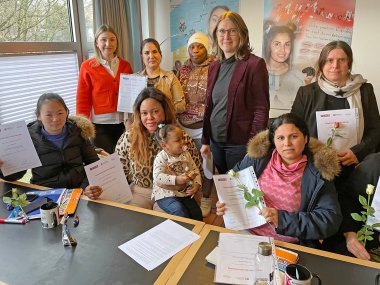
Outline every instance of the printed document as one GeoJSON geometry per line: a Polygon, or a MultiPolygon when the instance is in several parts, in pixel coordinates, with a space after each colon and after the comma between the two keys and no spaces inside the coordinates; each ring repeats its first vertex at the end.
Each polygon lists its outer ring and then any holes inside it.
{"type": "Polygon", "coordinates": [[[120,80],[118,98],[118,102],[117,111],[124,112],[133,113],[133,105],[138,95],[143,89],[147,87],[147,78],[148,77],[134,74],[120,74],[120,80]]]}
{"type": "MultiPolygon", "coordinates": [[[[375,223],[380,223],[380,176],[376,188],[376,190],[373,196],[372,195],[373,199],[371,205],[375,210],[374,217],[370,216],[368,217],[367,224],[370,225],[374,224],[375,223]]],[[[375,228],[376,231],[380,231],[380,228],[375,228]]],[[[363,195],[366,197],[367,197],[367,195],[363,195]]]]}
{"type": "Polygon", "coordinates": [[[147,270],[152,270],[173,256],[187,246],[199,239],[199,235],[198,235],[178,224],[170,220],[166,220],[160,224],[127,242],[119,246],[119,248],[147,270]]]}
{"type": "Polygon", "coordinates": [[[2,172],[5,176],[21,171],[41,166],[42,165],[31,138],[25,122],[23,120],[18,122],[4,124],[0,125],[0,159],[5,162],[1,168],[2,172]]]}
{"type": "MultiPolygon", "coordinates": [[[[261,277],[256,265],[256,255],[258,251],[258,244],[261,242],[266,242],[271,243],[271,237],[240,234],[226,233],[220,233],[215,276],[214,282],[218,283],[239,284],[254,284],[257,278],[261,277]]],[[[271,268],[267,271],[273,271],[273,264],[271,268]]]]}
{"type": "MultiPolygon", "coordinates": [[[[259,209],[256,207],[245,208],[246,201],[244,198],[244,191],[237,187],[238,183],[236,179],[231,177],[228,173],[223,175],[214,175],[214,179],[219,201],[224,202],[227,209],[223,217],[226,228],[237,230],[241,230],[258,227],[266,223],[265,219],[259,214],[259,209]]],[[[248,187],[249,191],[253,188],[260,189],[257,179],[252,166],[238,172],[237,172],[240,182],[248,187]]]]}
{"type": "Polygon", "coordinates": [[[202,156],[202,165],[204,172],[204,174],[207,179],[211,179],[213,178],[214,168],[213,163],[213,159],[212,154],[211,154],[210,158],[202,156]]]}
{"type": "Polygon", "coordinates": [[[100,197],[100,199],[108,200],[116,202],[125,203],[132,199],[132,195],[131,190],[125,175],[119,158],[117,154],[114,153],[93,163],[85,166],[85,171],[87,175],[90,185],[97,185],[102,187],[103,191],[100,197]]]}
{"type": "Polygon", "coordinates": [[[324,111],[320,111],[316,112],[318,139],[325,143],[330,139],[332,140],[332,145],[336,150],[340,151],[351,147],[358,144],[358,125],[359,127],[358,118],[359,120],[357,107],[353,109],[347,109],[324,111]]]}

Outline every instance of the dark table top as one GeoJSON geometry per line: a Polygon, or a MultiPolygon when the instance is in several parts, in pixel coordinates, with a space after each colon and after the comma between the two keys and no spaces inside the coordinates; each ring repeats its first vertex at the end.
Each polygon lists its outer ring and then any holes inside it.
{"type": "MultiPolygon", "coordinates": [[[[24,284],[118,284],[153,284],[165,267],[168,261],[151,271],[146,270],[118,248],[118,246],[135,237],[166,220],[165,218],[80,199],[76,214],[80,217],[80,223],[77,228],[73,228],[71,218],[68,223],[71,234],[75,237],[78,243],[77,247],[64,247],[61,240],[62,226],[52,229],[43,229],[40,220],[33,220],[24,225],[18,224],[0,224],[0,280],[13,285],[24,284]]],[[[0,181],[0,198],[5,191],[10,190],[11,185],[0,181]]],[[[10,213],[5,209],[5,205],[1,200],[0,205],[0,217],[6,217],[10,213]]],[[[191,231],[195,225],[177,222],[191,231]]],[[[16,186],[21,190],[28,190],[28,187],[16,186]]]]}
{"type": "MultiPolygon", "coordinates": [[[[380,273],[379,269],[364,266],[320,256],[291,249],[299,253],[299,263],[307,267],[310,271],[319,275],[322,280],[322,285],[351,285],[370,285],[375,284],[376,275],[380,273]]],[[[196,284],[200,284],[205,285],[214,283],[215,266],[208,263],[205,259],[208,254],[214,249],[218,242],[219,236],[219,232],[211,230],[204,241],[179,281],[178,284],[187,284],[191,285],[196,284]]],[[[315,281],[311,284],[317,284],[315,281]]]]}

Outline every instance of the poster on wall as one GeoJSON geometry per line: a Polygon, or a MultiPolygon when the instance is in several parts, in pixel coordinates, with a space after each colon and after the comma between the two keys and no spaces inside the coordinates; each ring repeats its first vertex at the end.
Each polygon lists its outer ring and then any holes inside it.
{"type": "Polygon", "coordinates": [[[263,57],[266,61],[269,74],[270,94],[270,102],[271,106],[270,117],[275,117],[290,111],[299,86],[312,83],[316,80],[316,64],[323,46],[331,41],[342,40],[351,45],[355,11],[355,0],[338,0],[334,1],[324,0],[264,0],[263,48],[263,57]]]}
{"type": "Polygon", "coordinates": [[[239,11],[239,1],[235,0],[171,0],[170,3],[171,10],[170,15],[170,38],[171,50],[173,53],[173,64],[174,62],[173,72],[176,72],[186,60],[188,58],[187,45],[187,41],[192,34],[196,32],[203,32],[208,36],[209,42],[208,50],[211,52],[212,42],[212,38],[211,34],[214,29],[218,19],[221,14],[229,10],[237,12],[239,11]]]}

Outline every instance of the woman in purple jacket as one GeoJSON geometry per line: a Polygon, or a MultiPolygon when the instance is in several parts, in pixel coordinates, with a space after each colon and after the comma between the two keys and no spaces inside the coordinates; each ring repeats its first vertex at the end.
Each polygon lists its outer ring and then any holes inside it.
{"type": "Polygon", "coordinates": [[[266,127],[269,114],[269,96],[268,73],[263,59],[251,54],[252,49],[249,43],[248,29],[240,15],[234,12],[228,11],[221,15],[213,32],[214,50],[218,60],[210,64],[208,76],[207,93],[204,121],[201,152],[203,156],[209,156],[212,151],[215,165],[220,173],[225,173],[244,157],[248,140],[266,127]]]}

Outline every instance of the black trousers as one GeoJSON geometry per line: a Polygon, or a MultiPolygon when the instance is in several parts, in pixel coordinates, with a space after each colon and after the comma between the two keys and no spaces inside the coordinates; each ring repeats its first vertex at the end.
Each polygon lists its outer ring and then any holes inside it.
{"type": "Polygon", "coordinates": [[[115,149],[116,144],[118,140],[125,130],[124,123],[119,123],[121,124],[94,124],[96,132],[96,137],[95,135],[94,143],[95,147],[98,147],[103,149],[109,153],[113,153],[115,149]]]}

